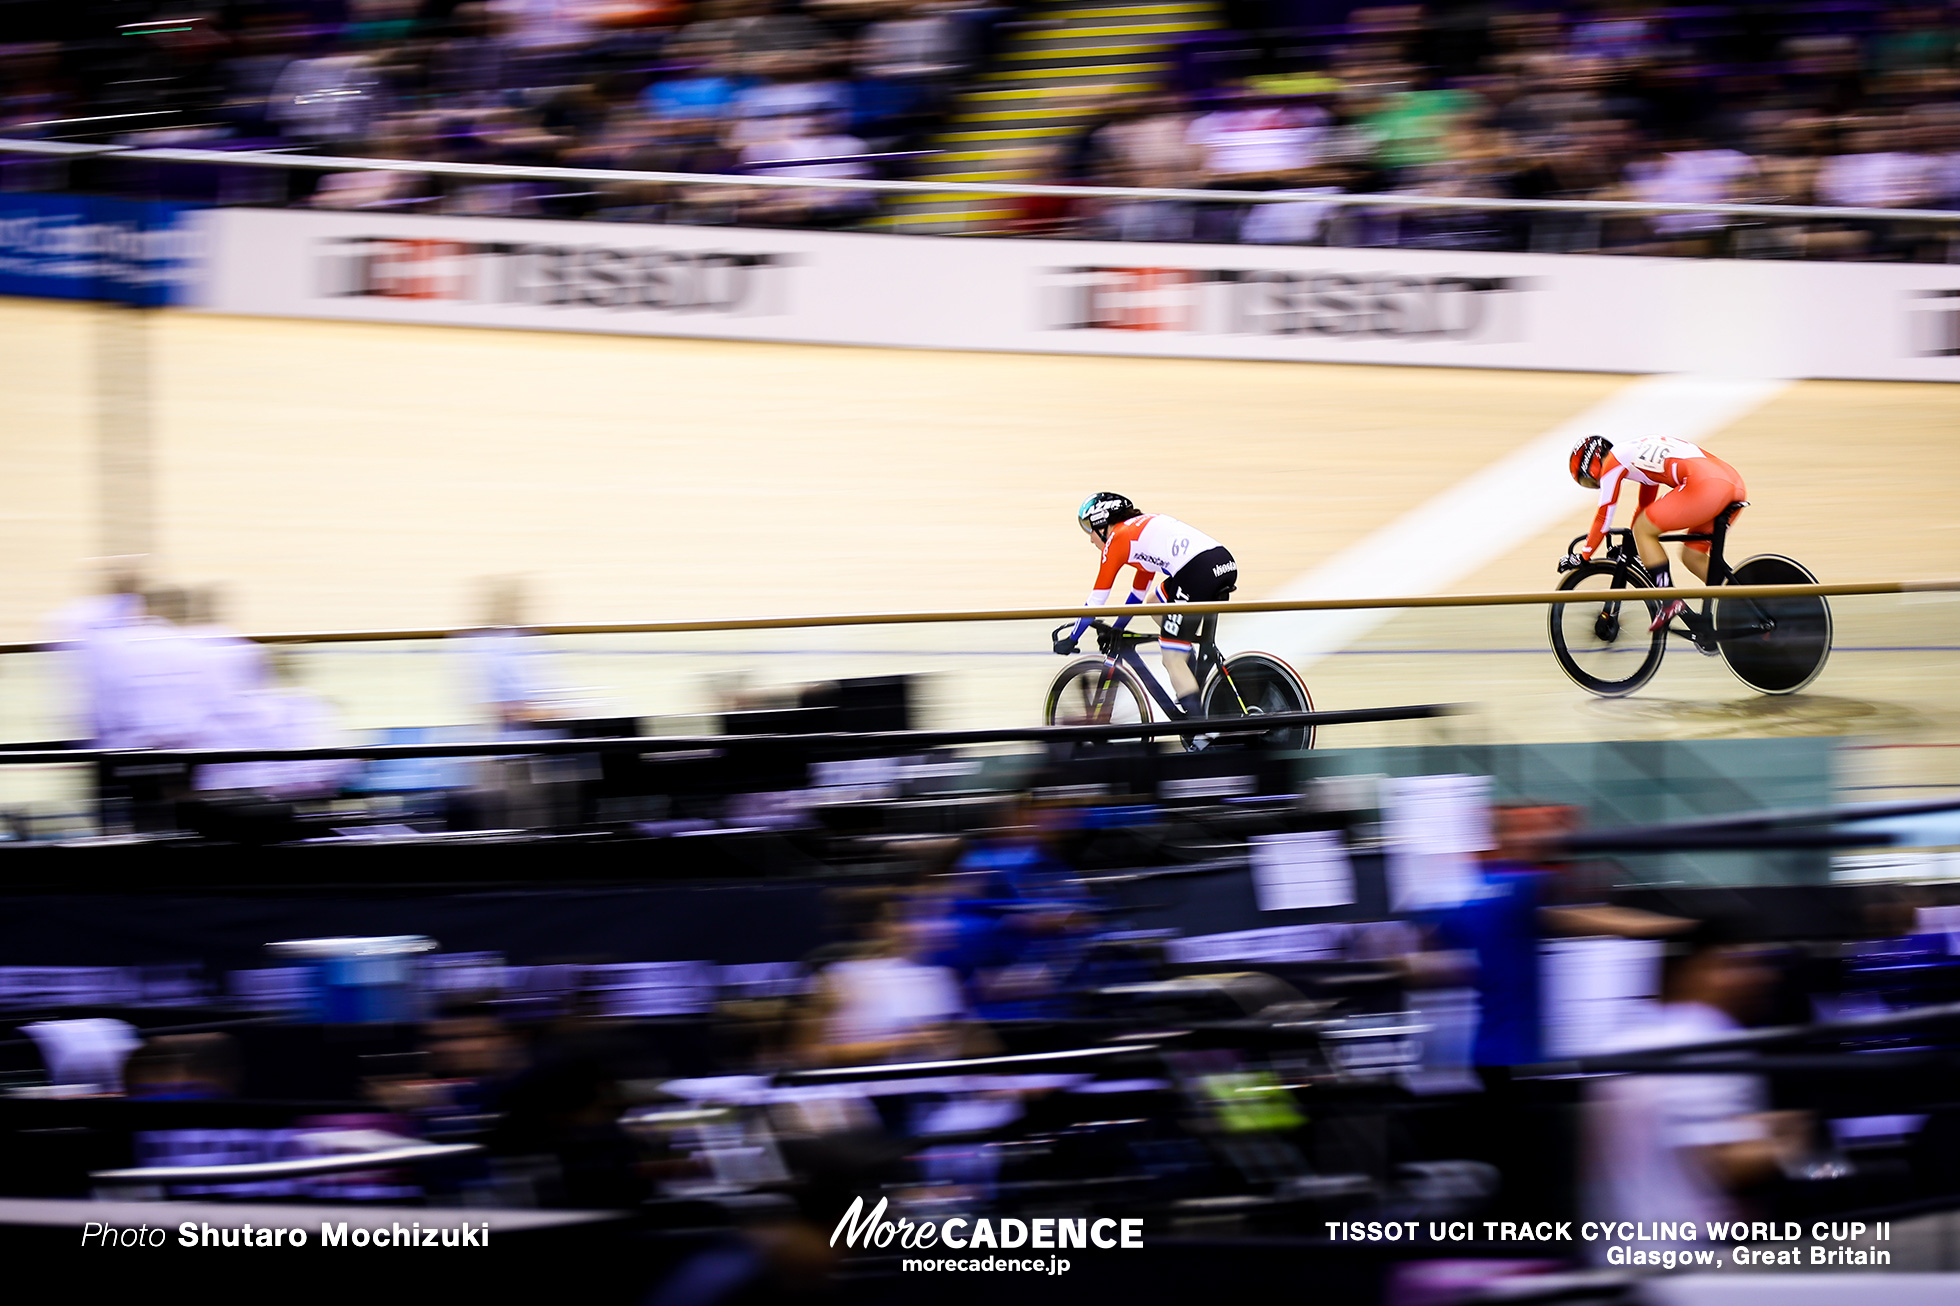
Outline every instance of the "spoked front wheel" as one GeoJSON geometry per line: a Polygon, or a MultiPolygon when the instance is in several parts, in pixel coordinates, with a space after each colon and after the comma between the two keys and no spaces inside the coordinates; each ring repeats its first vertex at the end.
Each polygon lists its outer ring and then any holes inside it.
{"type": "MultiPolygon", "coordinates": [[[[1313,711],[1310,695],[1302,680],[1288,664],[1273,655],[1249,651],[1227,658],[1221,671],[1213,674],[1203,691],[1201,702],[1204,715],[1211,718],[1313,711]]],[[[1276,728],[1260,734],[1238,732],[1212,736],[1212,747],[1239,746],[1255,743],[1265,747],[1291,751],[1313,748],[1314,727],[1306,725],[1276,728]]]]}
{"type": "Polygon", "coordinates": [[[1553,605],[1549,618],[1550,641],[1559,664],[1576,684],[1600,696],[1622,696],[1638,690],[1656,673],[1666,649],[1666,629],[1650,631],[1648,627],[1661,610],[1658,601],[1633,597],[1628,588],[1650,588],[1644,575],[1629,569],[1623,576],[1617,564],[1589,561],[1565,576],[1559,589],[1586,591],[1587,599],[1553,605]]]}
{"type": "Polygon", "coordinates": [[[1147,692],[1127,666],[1115,665],[1101,657],[1090,655],[1077,658],[1066,664],[1051,684],[1045,700],[1044,723],[1050,725],[1127,725],[1148,723],[1151,719],[1147,692]]]}
{"type": "MultiPolygon", "coordinates": [[[[1792,693],[1810,684],[1821,671],[1832,647],[1832,621],[1827,601],[1817,596],[1717,599],[1713,607],[1717,642],[1724,660],[1739,679],[1762,693],[1776,695],[1792,693]]],[[[1816,578],[1797,562],[1779,555],[1758,555],[1735,567],[1730,585],[1816,584],[1816,578]]]]}

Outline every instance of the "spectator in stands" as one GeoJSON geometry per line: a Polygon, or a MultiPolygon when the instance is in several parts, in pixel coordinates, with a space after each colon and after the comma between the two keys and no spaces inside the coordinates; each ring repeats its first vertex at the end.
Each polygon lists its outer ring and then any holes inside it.
{"type": "Polygon", "coordinates": [[[267,98],[266,117],[285,138],[324,153],[335,153],[366,138],[370,125],[386,111],[384,90],[374,57],[358,39],[349,36],[336,45],[313,55],[292,60],[277,74],[267,98]]]}
{"type": "MultiPolygon", "coordinates": [[[[1806,1148],[1809,1121],[1799,1113],[1770,1111],[1765,1084],[1753,1075],[1635,1075],[1597,1081],[1589,1093],[1583,1135],[1584,1213],[1592,1219],[1689,1222],[1697,1228],[1743,1214],[1738,1197],[1795,1164],[1806,1148]]],[[[1736,943],[1734,931],[1720,922],[1702,922],[1672,945],[1663,965],[1660,1009],[1653,1021],[1613,1042],[1610,1052],[1654,1051],[1719,1040],[1737,1033],[1761,1008],[1773,975],[1756,951],[1736,943]]]]}
{"type": "MultiPolygon", "coordinates": [[[[774,72],[752,83],[736,94],[729,108],[731,118],[727,140],[731,148],[741,150],[764,139],[783,139],[786,134],[800,136],[819,134],[818,124],[828,125],[842,120],[851,110],[850,88],[843,82],[823,75],[823,65],[816,59],[777,58],[774,72]]],[[[817,154],[791,157],[824,157],[817,154]]]]}
{"type": "Polygon", "coordinates": [[[681,75],[655,79],[646,86],[643,99],[647,111],[654,117],[670,120],[719,120],[729,113],[737,97],[755,83],[738,61],[734,42],[727,34],[697,27],[685,28],[672,44],[670,55],[681,75]]]}
{"type": "Polygon", "coordinates": [[[972,840],[937,886],[941,894],[932,933],[937,947],[931,959],[957,974],[975,1015],[988,1020],[1065,1015],[1068,988],[1082,962],[1086,941],[1094,926],[1091,901],[1077,886],[1060,850],[1077,823],[1075,809],[1041,801],[1026,793],[1018,796],[1000,827],[972,840]]]}
{"type": "Polygon", "coordinates": [[[430,97],[448,111],[490,107],[518,84],[508,42],[509,16],[483,0],[465,0],[451,12],[448,31],[433,44],[428,57],[427,74],[430,97]]]}
{"type": "Polygon", "coordinates": [[[1447,140],[1460,121],[1482,110],[1482,101],[1471,91],[1433,86],[1419,90],[1398,91],[1385,96],[1363,121],[1378,142],[1377,159],[1392,175],[1447,158],[1447,140]]]}
{"type": "MultiPolygon", "coordinates": [[[[744,170],[761,175],[858,180],[872,175],[864,141],[837,129],[835,115],[823,110],[757,117],[740,124],[749,137],[738,154],[744,170]]],[[[844,225],[867,213],[874,203],[871,191],[828,188],[758,189],[743,207],[743,220],[772,225],[831,227],[844,225]]]]}
{"type": "Polygon", "coordinates": [[[188,1034],[158,1035],[145,1039],[125,1063],[123,1075],[126,1096],[134,1099],[190,1101],[235,1098],[239,1089],[241,1069],[235,1040],[220,1031],[188,1034]]]}
{"type": "Polygon", "coordinates": [[[1185,139],[1202,153],[1199,168],[1209,184],[1264,189],[1291,179],[1319,162],[1318,146],[1328,131],[1331,115],[1321,106],[1280,97],[1256,96],[1242,93],[1233,103],[1190,120],[1185,139]]]}
{"type": "MultiPolygon", "coordinates": [[[[1136,97],[1116,107],[1108,118],[1094,128],[1084,151],[1094,171],[1091,179],[1102,185],[1173,188],[1193,188],[1200,179],[1201,152],[1189,141],[1189,117],[1173,97],[1152,95],[1136,97]]],[[[1105,239],[1176,241],[1191,240],[1196,232],[1197,210],[1191,203],[1175,200],[1125,199],[1103,202],[1088,215],[1088,233],[1105,239]]]]}
{"type": "Polygon", "coordinates": [[[792,9],[778,8],[773,0],[707,0],[697,9],[695,21],[680,30],[681,40],[712,40],[726,42],[740,71],[750,75],[763,75],[775,71],[781,58],[800,60],[823,44],[824,32],[806,15],[792,9]]]}
{"type": "Polygon", "coordinates": [[[421,1034],[422,1063],[407,1072],[371,1077],[365,1087],[367,1095],[387,1110],[416,1118],[427,1135],[436,1140],[477,1131],[505,1087],[528,1063],[523,1042],[488,1005],[465,1000],[453,1003],[425,1025],[421,1034]]]}
{"type": "Polygon", "coordinates": [[[546,686],[539,663],[543,652],[530,644],[527,595],[521,579],[514,577],[493,577],[481,582],[480,625],[463,636],[463,650],[467,660],[472,696],[500,738],[521,738],[533,734],[535,725],[549,716],[546,686]]]}
{"type": "Polygon", "coordinates": [[[1476,991],[1479,1015],[1470,1057],[1484,1088],[1483,1125],[1490,1142],[1489,1161],[1508,1168],[1506,1197],[1528,1205],[1551,1202],[1557,1183],[1528,1139],[1538,1123],[1522,1086],[1512,1079],[1514,1068],[1544,1060],[1544,1005],[1539,956],[1540,941],[1548,936],[1664,937],[1689,927],[1689,921],[1635,909],[1574,902],[1584,896],[1564,871],[1558,843],[1577,825],[1577,811],[1564,806],[1506,805],[1492,811],[1493,846],[1481,865],[1482,893],[1430,919],[1431,949],[1408,958],[1403,967],[1415,986],[1449,986],[1467,981],[1476,991]]]}
{"type": "Polygon", "coordinates": [[[814,996],[802,1019],[798,1043],[801,1059],[813,1065],[855,1065],[945,1058],[960,1054],[967,1011],[956,974],[944,967],[924,964],[918,959],[932,946],[914,905],[901,899],[889,902],[853,956],[832,962],[821,973],[814,996]]]}
{"type": "MultiPolygon", "coordinates": [[[[216,585],[207,585],[190,590],[187,617],[183,633],[197,662],[204,719],[198,732],[198,747],[213,748],[271,747],[256,729],[256,699],[270,687],[267,660],[261,647],[238,636],[220,621],[221,595],[216,585]]],[[[236,776],[228,766],[200,767],[193,787],[200,789],[235,787],[236,776]]]]}
{"type": "MultiPolygon", "coordinates": [[[[295,651],[275,652],[267,661],[267,683],[246,695],[243,703],[230,709],[241,722],[234,747],[261,749],[314,749],[331,747],[346,741],[336,709],[328,699],[304,686],[300,672],[303,660],[295,651]]],[[[364,765],[357,759],[325,759],[244,763],[200,768],[198,788],[246,788],[282,801],[330,798],[364,765]]]]}
{"type": "Polygon", "coordinates": [[[119,693],[122,659],[118,656],[129,629],[141,624],[147,615],[137,557],[104,559],[98,578],[100,591],[67,604],[48,620],[49,646],[60,653],[70,679],[77,708],[78,736],[98,747],[111,746],[101,741],[119,736],[122,701],[119,693]]]}
{"type": "MultiPolygon", "coordinates": [[[[1755,168],[1749,157],[1736,150],[1712,147],[1696,138],[1687,136],[1628,164],[1626,175],[1627,188],[1633,198],[1659,203],[1720,204],[1744,202],[1755,186],[1755,168]]],[[[1652,229],[1662,243],[1662,252],[1699,256],[1714,252],[1714,243],[1729,224],[1729,219],[1717,214],[1660,214],[1651,219],[1652,229]]]]}
{"type": "MultiPolygon", "coordinates": [[[[1264,203],[1252,206],[1240,226],[1238,240],[1248,244],[1283,244],[1302,245],[1324,243],[1330,224],[1341,212],[1340,206],[1326,203],[1297,202],[1293,203],[1264,203]]],[[[1271,194],[1310,197],[1329,196],[1344,193],[1338,184],[1301,187],[1285,187],[1271,194]]]]}

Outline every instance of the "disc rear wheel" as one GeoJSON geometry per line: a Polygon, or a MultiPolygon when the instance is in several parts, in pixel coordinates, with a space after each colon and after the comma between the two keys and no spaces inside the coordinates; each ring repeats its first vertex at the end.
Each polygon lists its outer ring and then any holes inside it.
{"type": "MultiPolygon", "coordinates": [[[[1815,595],[1763,598],[1717,599],[1714,605],[1714,623],[1719,649],[1727,665],[1740,680],[1762,693],[1776,695],[1792,693],[1804,688],[1819,675],[1830,652],[1832,640],[1831,614],[1826,600],[1815,595]]],[[[1758,555],[1736,567],[1730,585],[1815,584],[1815,577],[1795,561],[1779,555],[1758,555]]]]}
{"type": "MultiPolygon", "coordinates": [[[[1248,651],[1226,659],[1223,670],[1211,676],[1200,698],[1204,715],[1212,718],[1312,711],[1312,700],[1303,682],[1288,664],[1273,655],[1248,651]]],[[[1289,751],[1308,749],[1314,744],[1314,727],[1303,725],[1276,728],[1263,733],[1236,733],[1213,736],[1211,747],[1245,746],[1249,744],[1289,751]]]]}

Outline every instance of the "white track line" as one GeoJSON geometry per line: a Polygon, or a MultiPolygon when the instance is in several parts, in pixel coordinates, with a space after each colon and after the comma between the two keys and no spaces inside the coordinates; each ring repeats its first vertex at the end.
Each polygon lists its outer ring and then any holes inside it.
{"type": "MultiPolygon", "coordinates": [[[[1278,600],[1438,593],[1591,503],[1566,470],[1570,447],[1585,434],[1602,434],[1617,444],[1644,435],[1669,435],[1693,441],[1724,427],[1762,404],[1790,384],[1782,380],[1671,375],[1640,379],[1453,486],[1267,596],[1278,600]]],[[[1350,644],[1397,614],[1395,609],[1264,614],[1231,619],[1227,649],[1264,649],[1284,657],[1298,669],[1350,644]]],[[[1553,559],[1546,558],[1548,589],[1553,559]]]]}

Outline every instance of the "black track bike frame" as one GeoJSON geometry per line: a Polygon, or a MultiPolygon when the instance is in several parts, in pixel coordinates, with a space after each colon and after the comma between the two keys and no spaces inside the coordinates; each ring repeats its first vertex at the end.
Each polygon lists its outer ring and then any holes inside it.
{"type": "MultiPolygon", "coordinates": [[[[1668,632],[1702,646],[1762,634],[1774,627],[1767,619],[1717,634],[1711,614],[1714,597],[1703,598],[1698,611],[1691,600],[1675,618],[1685,630],[1670,622],[1668,632]]],[[[1712,531],[1706,533],[1686,532],[1659,535],[1660,542],[1706,542],[1710,543],[1707,586],[1718,587],[1732,581],[1734,573],[1723,557],[1729,520],[1745,505],[1739,502],[1728,505],[1714,519],[1712,531]]],[[[1631,529],[1617,528],[1606,531],[1609,542],[1608,557],[1615,563],[1614,588],[1631,587],[1636,577],[1639,584],[1651,587],[1653,580],[1638,555],[1631,529]]],[[[1617,619],[1620,603],[1606,604],[1606,614],[1617,619]]],[[[1575,537],[1567,552],[1575,552],[1585,537],[1575,537]]]]}
{"type": "MultiPolygon", "coordinates": [[[[1167,692],[1136,652],[1139,646],[1160,641],[1160,636],[1117,630],[1100,622],[1092,623],[1105,664],[1103,677],[1098,686],[1096,700],[1099,706],[1110,691],[1119,661],[1131,670],[1169,720],[1187,719],[1187,715],[1175,698],[1167,692]]],[[[1208,616],[1202,620],[1193,638],[1192,669],[1202,691],[1212,667],[1216,667],[1230,689],[1242,715],[1250,715],[1223,659],[1219,654],[1213,636],[1216,619],[1208,616]]]]}

